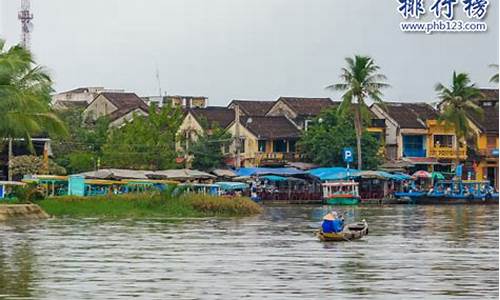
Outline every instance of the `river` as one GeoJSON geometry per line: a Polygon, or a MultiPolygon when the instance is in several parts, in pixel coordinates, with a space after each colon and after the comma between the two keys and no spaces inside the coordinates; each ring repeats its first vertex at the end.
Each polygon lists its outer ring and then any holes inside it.
{"type": "Polygon", "coordinates": [[[320,206],[291,206],[267,207],[262,215],[244,219],[166,220],[133,220],[105,221],[93,219],[78,220],[61,218],[44,221],[0,224],[0,299],[240,299],[324,299],[341,298],[417,299],[426,298],[495,299],[499,297],[498,224],[498,206],[401,206],[339,208],[349,221],[365,218],[370,226],[370,235],[359,241],[326,244],[319,242],[313,233],[327,208],[320,206]]]}

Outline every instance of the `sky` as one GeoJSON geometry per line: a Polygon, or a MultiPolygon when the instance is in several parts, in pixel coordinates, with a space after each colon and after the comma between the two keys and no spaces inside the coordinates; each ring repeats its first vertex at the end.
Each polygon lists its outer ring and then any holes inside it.
{"type": "MultiPolygon", "coordinates": [[[[209,105],[224,105],[233,99],[274,100],[281,96],[340,98],[340,94],[325,90],[326,85],[338,82],[340,70],[345,64],[345,58],[356,54],[371,55],[392,86],[383,92],[387,101],[435,101],[434,85],[438,82],[449,84],[453,70],[469,73],[479,87],[493,87],[489,80],[495,71],[489,64],[498,64],[499,46],[498,1],[492,0],[485,21],[490,29],[485,33],[402,33],[398,25],[403,19],[397,10],[398,0],[116,0],[31,0],[34,26],[31,47],[38,63],[47,67],[55,82],[55,90],[62,91],[83,86],[101,86],[135,91],[139,96],[158,95],[159,87],[156,75],[158,69],[162,91],[172,95],[201,95],[209,97],[209,105]]],[[[20,26],[17,15],[21,0],[0,0],[0,35],[9,45],[18,43],[20,36],[20,26]]],[[[456,8],[457,15],[462,11],[456,8]]]]}

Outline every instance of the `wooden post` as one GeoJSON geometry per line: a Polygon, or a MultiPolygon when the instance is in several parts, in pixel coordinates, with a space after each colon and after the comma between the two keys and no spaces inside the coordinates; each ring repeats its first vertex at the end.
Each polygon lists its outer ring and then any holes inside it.
{"type": "Polygon", "coordinates": [[[47,140],[44,144],[43,157],[43,170],[44,174],[49,174],[49,143],[47,140]]]}

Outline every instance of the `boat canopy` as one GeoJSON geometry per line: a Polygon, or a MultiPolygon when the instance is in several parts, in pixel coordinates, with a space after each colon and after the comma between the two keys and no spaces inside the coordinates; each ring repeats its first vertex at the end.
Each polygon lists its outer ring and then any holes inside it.
{"type": "Polygon", "coordinates": [[[299,169],[293,168],[261,168],[258,167],[254,168],[240,168],[237,172],[237,176],[241,177],[244,176],[255,176],[268,175],[287,176],[300,175],[307,174],[306,172],[298,170],[299,169]]]}
{"type": "Polygon", "coordinates": [[[230,191],[235,190],[243,190],[248,188],[249,186],[248,184],[240,182],[216,182],[215,184],[219,186],[222,190],[230,191]]]}
{"type": "Polygon", "coordinates": [[[385,180],[402,181],[412,179],[412,177],[408,175],[404,174],[393,174],[383,171],[361,171],[354,177],[365,178],[372,178],[385,180]]]}
{"type": "Polygon", "coordinates": [[[345,180],[356,176],[360,172],[356,169],[350,169],[339,167],[332,167],[328,168],[319,168],[308,171],[310,172],[308,173],[318,178],[322,181],[331,180],[345,180]]]}

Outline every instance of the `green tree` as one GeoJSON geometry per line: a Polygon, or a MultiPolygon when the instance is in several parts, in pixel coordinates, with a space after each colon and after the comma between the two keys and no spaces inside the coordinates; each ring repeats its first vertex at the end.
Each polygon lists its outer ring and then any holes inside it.
{"type": "Polygon", "coordinates": [[[499,83],[499,75],[498,71],[499,69],[499,65],[497,64],[492,64],[489,66],[496,69],[496,74],[495,74],[490,78],[490,82],[497,83],[499,83]]]}
{"type": "Polygon", "coordinates": [[[182,120],[182,111],[178,108],[174,108],[170,106],[164,106],[161,110],[154,106],[150,107],[148,116],[135,116],[132,121],[119,128],[111,129],[107,140],[102,149],[103,153],[103,165],[109,167],[143,169],[153,169],[153,170],[174,168],[177,166],[175,162],[176,155],[176,135],[182,120]]]}
{"type": "MultiPolygon", "coordinates": [[[[345,165],[342,155],[343,148],[352,146],[356,141],[356,132],[352,125],[353,119],[353,114],[341,114],[335,109],[330,109],[319,116],[304,134],[298,144],[301,150],[307,160],[321,166],[338,166],[345,165]]],[[[364,164],[366,169],[376,169],[381,162],[381,158],[378,151],[380,146],[378,141],[369,132],[363,131],[361,138],[361,142],[365,155],[365,160],[364,164]]]]}
{"type": "Polygon", "coordinates": [[[478,88],[472,83],[467,73],[459,73],[453,72],[453,76],[451,86],[447,87],[440,83],[436,85],[435,89],[441,102],[440,103],[442,111],[439,120],[440,122],[453,127],[457,140],[455,144],[455,153],[456,151],[455,165],[460,164],[460,155],[459,150],[461,141],[465,140],[472,133],[469,125],[467,114],[471,113],[482,117],[483,111],[476,101],[483,96],[478,88]]]}
{"type": "Polygon", "coordinates": [[[6,49],[4,40],[0,40],[0,137],[9,139],[16,138],[25,138],[30,145],[32,136],[44,133],[48,133],[52,135],[63,135],[67,133],[66,128],[61,120],[50,110],[50,106],[52,87],[52,82],[48,74],[43,67],[36,65],[30,52],[20,46],[16,46],[6,49]]]}
{"type": "Polygon", "coordinates": [[[93,122],[88,122],[83,119],[82,109],[75,109],[73,110],[66,110],[58,112],[58,116],[68,125],[69,135],[62,138],[54,139],[52,148],[56,157],[56,161],[67,169],[68,173],[78,173],[93,170],[96,168],[99,159],[102,155],[102,147],[106,142],[108,135],[109,121],[106,117],[102,117],[93,122]]]}
{"type": "Polygon", "coordinates": [[[218,168],[224,165],[224,159],[223,148],[231,142],[231,134],[218,126],[214,126],[210,129],[205,129],[203,134],[197,137],[197,141],[193,143],[189,149],[189,154],[194,156],[192,167],[199,170],[208,171],[218,168]]]}
{"type": "Polygon", "coordinates": [[[339,111],[344,114],[354,112],[354,123],[356,136],[357,158],[358,169],[362,169],[363,164],[362,153],[363,119],[368,116],[368,109],[365,101],[369,98],[378,103],[382,103],[381,95],[382,97],[381,89],[390,86],[384,82],[387,76],[379,73],[380,68],[371,57],[357,55],[353,58],[346,57],[347,67],[342,68],[340,78],[342,82],[327,86],[327,89],[345,92],[342,96],[342,103],[339,107],[339,111]]]}

